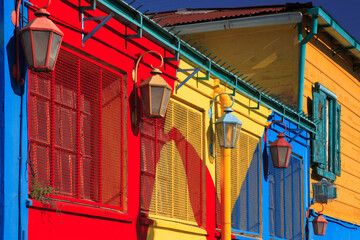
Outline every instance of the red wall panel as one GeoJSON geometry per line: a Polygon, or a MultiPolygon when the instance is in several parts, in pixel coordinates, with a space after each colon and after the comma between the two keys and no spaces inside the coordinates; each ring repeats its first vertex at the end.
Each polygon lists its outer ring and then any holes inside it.
{"type": "MultiPolygon", "coordinates": [[[[174,56],[152,40],[143,37],[139,39],[125,39],[126,33],[131,34],[136,33],[124,25],[121,19],[114,17],[82,46],[81,33],[81,15],[79,11],[79,1],[69,0],[65,1],[53,1],[47,9],[51,14],[51,18],[64,34],[63,43],[66,47],[124,74],[126,81],[126,94],[127,122],[126,126],[127,160],[127,184],[126,211],[123,215],[131,221],[127,222],[118,219],[115,212],[106,211],[99,215],[92,207],[82,206],[80,212],[77,204],[56,203],[60,211],[58,212],[41,207],[41,203],[29,208],[29,229],[28,236],[30,240],[36,239],[138,239],[137,232],[146,231],[146,228],[140,229],[139,216],[140,202],[140,142],[138,129],[131,124],[131,116],[133,101],[133,82],[131,73],[139,56],[146,51],[153,50],[157,51],[164,56],[169,57],[174,56]],[[109,214],[110,218],[103,218],[104,214],[109,214]]],[[[150,76],[150,64],[157,66],[161,61],[148,53],[143,60],[139,67],[138,78],[143,80],[150,76]]],[[[166,62],[162,68],[164,78],[173,88],[178,62],[166,62]]],[[[90,32],[100,22],[86,21],[84,25],[84,34],[90,32]]],[[[91,17],[108,16],[98,9],[94,11],[85,11],[85,17],[91,17]]],[[[30,19],[32,19],[35,8],[31,7],[29,13],[30,19]]],[[[45,4],[41,1],[34,3],[40,6],[45,4]]],[[[80,1],[82,5],[89,5],[85,1],[80,1]]]]}

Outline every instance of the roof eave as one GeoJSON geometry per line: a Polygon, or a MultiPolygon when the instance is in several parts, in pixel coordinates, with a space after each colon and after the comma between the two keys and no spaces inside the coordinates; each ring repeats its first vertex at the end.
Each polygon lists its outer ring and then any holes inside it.
{"type": "Polygon", "coordinates": [[[325,10],[320,7],[315,7],[308,10],[308,14],[313,17],[317,17],[318,19],[318,27],[321,28],[342,45],[342,47],[352,53],[356,59],[360,60],[360,43],[348,33],[337,23],[335,19],[330,16],[325,10]]]}
{"type": "Polygon", "coordinates": [[[215,31],[233,29],[253,27],[264,26],[291,24],[300,23],[302,20],[302,12],[291,12],[289,13],[285,13],[266,15],[249,17],[230,19],[214,21],[205,22],[188,24],[177,25],[172,28],[174,32],[181,31],[181,34],[190,34],[195,33],[215,31]]]}

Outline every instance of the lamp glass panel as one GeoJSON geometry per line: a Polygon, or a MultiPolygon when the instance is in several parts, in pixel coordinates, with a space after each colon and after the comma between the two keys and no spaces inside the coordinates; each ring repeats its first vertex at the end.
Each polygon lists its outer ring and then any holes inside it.
{"type": "Polygon", "coordinates": [[[62,36],[58,34],[54,33],[52,33],[53,38],[52,41],[50,54],[49,63],[49,67],[54,68],[55,63],[58,52],[60,47],[62,36]]]}
{"type": "MultiPolygon", "coordinates": [[[[144,111],[146,116],[148,116],[150,113],[150,105],[149,90],[149,86],[145,86],[140,89],[141,91],[141,100],[143,104],[143,111],[144,111]]],[[[135,97],[137,97],[136,95],[135,97]]]]}
{"type": "Polygon", "coordinates": [[[167,88],[165,88],[165,94],[163,103],[161,109],[161,116],[165,116],[166,111],[170,96],[171,92],[171,90],[167,88]]]}
{"type": "Polygon", "coordinates": [[[160,113],[161,105],[164,93],[164,87],[158,86],[151,86],[151,103],[152,113],[150,114],[156,115],[160,115],[160,113]]]}
{"type": "Polygon", "coordinates": [[[28,66],[32,66],[33,64],[33,56],[32,51],[31,40],[30,31],[24,31],[21,35],[22,42],[26,57],[28,66]]]}
{"type": "Polygon", "coordinates": [[[33,33],[33,40],[34,48],[35,60],[36,66],[45,66],[46,62],[50,33],[51,32],[45,31],[40,31],[34,30],[33,33]]]}
{"type": "Polygon", "coordinates": [[[318,227],[318,234],[321,234],[322,236],[324,228],[324,223],[323,222],[319,222],[317,223],[318,227]]]}
{"type": "Polygon", "coordinates": [[[234,146],[235,140],[235,132],[236,124],[234,123],[226,123],[225,126],[225,147],[227,147],[232,148],[236,146],[234,146]]]}
{"type": "Polygon", "coordinates": [[[323,223],[323,235],[325,235],[327,226],[327,222],[323,223]]]}
{"type": "Polygon", "coordinates": [[[278,147],[278,151],[279,161],[280,166],[285,166],[287,157],[288,157],[288,152],[289,148],[287,147],[278,147]]]}
{"type": "Polygon", "coordinates": [[[224,124],[220,122],[221,123],[216,123],[215,125],[218,137],[218,139],[220,147],[224,147],[224,124]]]}
{"type": "Polygon", "coordinates": [[[287,159],[290,159],[291,158],[292,148],[288,148],[287,157],[287,159]]]}
{"type": "Polygon", "coordinates": [[[278,148],[276,147],[270,147],[270,151],[272,160],[275,167],[278,167],[279,166],[278,161],[278,148]]]}
{"type": "Polygon", "coordinates": [[[236,124],[235,138],[234,147],[238,146],[237,145],[241,130],[242,126],[241,124],[236,124]]]}

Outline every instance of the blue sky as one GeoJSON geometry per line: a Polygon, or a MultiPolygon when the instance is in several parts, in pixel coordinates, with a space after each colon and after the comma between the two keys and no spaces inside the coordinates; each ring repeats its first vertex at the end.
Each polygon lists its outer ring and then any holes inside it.
{"type": "MultiPolygon", "coordinates": [[[[139,10],[143,12],[150,8],[149,12],[173,10],[190,7],[193,8],[228,7],[250,6],[283,4],[287,2],[299,2],[304,3],[310,1],[304,1],[300,0],[294,1],[290,0],[284,1],[286,0],[136,0],[133,4],[134,8],[144,4],[139,10]]],[[[313,6],[321,6],[343,27],[346,31],[360,42],[360,0],[313,0],[313,6]]],[[[125,2],[131,2],[134,0],[125,0],[125,2]]]]}

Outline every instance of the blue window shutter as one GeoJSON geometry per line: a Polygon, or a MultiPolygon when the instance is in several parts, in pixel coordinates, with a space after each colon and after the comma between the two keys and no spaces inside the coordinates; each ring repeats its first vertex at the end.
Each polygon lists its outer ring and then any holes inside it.
{"type": "Polygon", "coordinates": [[[326,94],[321,91],[313,91],[313,120],[318,123],[317,126],[317,132],[315,138],[312,145],[313,149],[313,162],[318,163],[318,167],[323,169],[327,169],[326,146],[326,94]]]}
{"type": "Polygon", "coordinates": [[[341,107],[336,101],[335,106],[334,127],[335,152],[334,157],[334,173],[339,176],[341,175],[341,164],[340,137],[340,133],[341,111],[341,107]]]}

